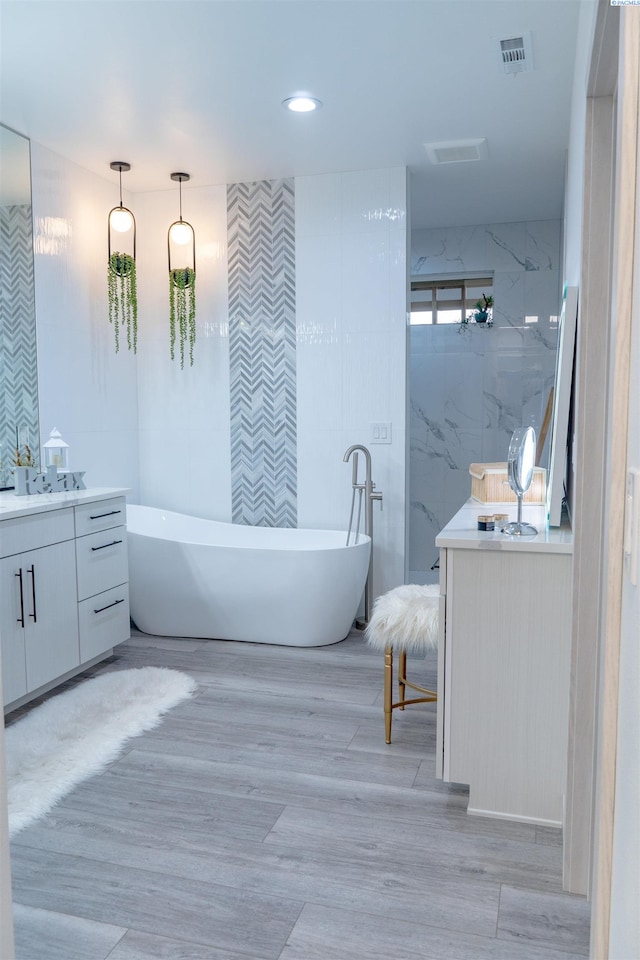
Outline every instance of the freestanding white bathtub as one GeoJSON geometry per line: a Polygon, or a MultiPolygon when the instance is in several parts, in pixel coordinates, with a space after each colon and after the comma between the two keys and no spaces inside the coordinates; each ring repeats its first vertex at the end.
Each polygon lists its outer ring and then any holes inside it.
{"type": "Polygon", "coordinates": [[[369,537],[361,536],[359,543],[346,547],[346,531],[254,527],[213,521],[140,505],[127,505],[131,617],[140,630],[154,635],[199,638],[210,638],[301,646],[316,646],[336,643],[348,634],[360,604],[367,574],[371,546],[369,537]]]}

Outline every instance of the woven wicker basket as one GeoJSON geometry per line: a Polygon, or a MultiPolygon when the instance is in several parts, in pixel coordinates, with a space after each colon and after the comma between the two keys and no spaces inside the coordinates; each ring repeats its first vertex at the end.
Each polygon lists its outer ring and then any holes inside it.
{"type": "MultiPolygon", "coordinates": [[[[471,477],[471,497],[483,503],[516,503],[517,499],[509,484],[507,466],[506,462],[495,462],[491,463],[476,463],[470,465],[469,470],[471,477]]],[[[546,472],[545,468],[535,467],[532,482],[523,498],[523,502],[542,504],[546,503],[546,472]]]]}

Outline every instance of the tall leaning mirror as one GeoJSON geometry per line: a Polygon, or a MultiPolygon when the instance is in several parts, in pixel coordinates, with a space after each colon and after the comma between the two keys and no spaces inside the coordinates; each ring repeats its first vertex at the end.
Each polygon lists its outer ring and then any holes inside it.
{"type": "Polygon", "coordinates": [[[27,138],[0,124],[0,488],[13,487],[13,471],[17,461],[27,465],[31,459],[38,466],[39,439],[33,245],[30,158],[30,144],[27,138]]]}

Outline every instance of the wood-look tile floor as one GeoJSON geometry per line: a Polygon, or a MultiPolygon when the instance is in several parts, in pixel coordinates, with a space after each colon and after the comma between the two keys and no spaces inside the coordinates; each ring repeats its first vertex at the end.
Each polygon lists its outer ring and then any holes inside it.
{"type": "MultiPolygon", "coordinates": [[[[128,742],[122,755],[108,770],[77,787],[48,816],[20,833],[11,844],[17,960],[375,960],[387,957],[397,960],[565,960],[588,957],[589,906],[583,899],[562,893],[560,831],[466,815],[467,788],[434,779],[435,705],[417,705],[394,714],[392,745],[384,744],[382,708],[382,658],[367,649],[359,632],[339,644],[322,648],[290,648],[238,643],[155,638],[136,633],[111,659],[88,673],[148,665],[172,667],[191,674],[199,684],[196,696],[172,709],[156,729],[128,742]]],[[[435,656],[417,664],[418,682],[435,683],[435,656]]]]}

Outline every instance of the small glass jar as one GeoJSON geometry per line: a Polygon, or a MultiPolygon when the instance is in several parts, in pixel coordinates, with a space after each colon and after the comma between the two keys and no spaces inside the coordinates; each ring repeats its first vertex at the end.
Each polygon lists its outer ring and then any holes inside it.
{"type": "Polygon", "coordinates": [[[500,513],[502,514],[495,514],[494,517],[495,532],[499,533],[503,532],[503,528],[508,524],[509,520],[509,514],[500,513]]]}

